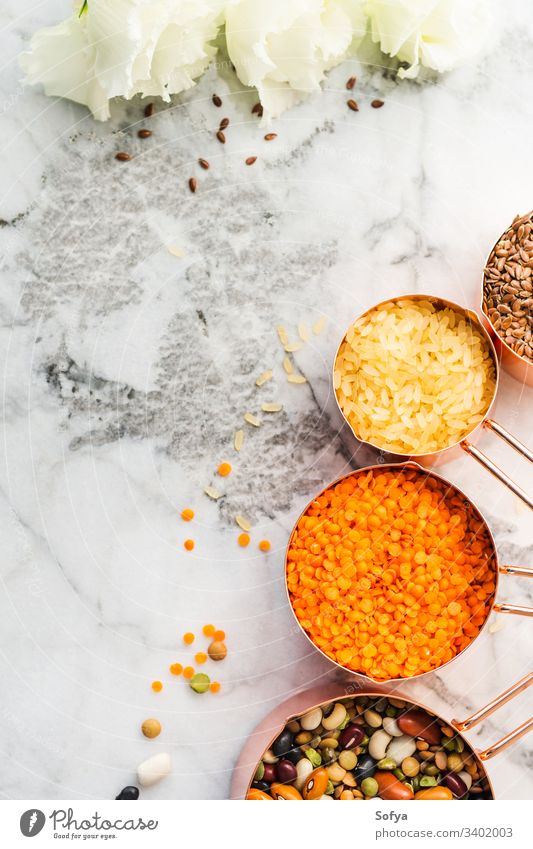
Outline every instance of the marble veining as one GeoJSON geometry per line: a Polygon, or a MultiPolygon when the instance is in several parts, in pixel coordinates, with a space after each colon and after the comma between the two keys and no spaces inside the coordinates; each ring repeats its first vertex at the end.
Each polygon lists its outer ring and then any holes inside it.
{"type": "MultiPolygon", "coordinates": [[[[292,524],[309,499],[334,477],[376,460],[374,451],[356,443],[337,412],[329,380],[335,348],[350,319],[373,303],[396,293],[428,291],[476,307],[485,255],[515,213],[531,208],[531,185],[518,140],[527,138],[533,115],[528,85],[533,52],[518,0],[510,1],[499,47],[470,66],[438,80],[398,83],[371,51],[331,72],[322,94],[291,110],[271,128],[279,138],[267,143],[250,110],[256,97],[237,82],[228,67],[212,68],[195,89],[158,110],[150,121],[153,137],[140,141],[136,131],[146,124],[140,102],[114,104],[112,122],[97,126],[83,109],[22,86],[16,58],[33,29],[62,17],[66,4],[55,0],[38,9],[10,0],[3,11],[5,65],[0,81],[3,129],[0,177],[0,332],[3,414],[0,490],[1,565],[0,672],[2,678],[0,792],[3,798],[111,798],[134,778],[135,765],[156,750],[172,753],[173,775],[145,793],[148,798],[226,798],[233,764],[247,735],[266,712],[293,692],[340,676],[304,639],[288,610],[283,579],[284,551],[292,524]],[[227,631],[228,659],[210,670],[224,686],[220,695],[199,697],[165,671],[171,662],[193,660],[180,635],[212,620],[227,631]],[[310,326],[323,315],[326,327],[292,356],[294,368],[308,379],[302,386],[287,384],[276,326],[282,323],[295,341],[300,320],[310,326]],[[253,545],[239,550],[234,516],[239,512],[253,520],[253,545]],[[165,727],[157,741],[143,740],[139,724],[155,714],[165,727]],[[347,110],[344,82],[354,72],[360,113],[347,110]],[[222,116],[231,118],[224,147],[213,136],[222,116]],[[214,472],[222,458],[232,461],[235,472],[223,481],[214,472]],[[195,524],[185,527],[178,515],[185,505],[196,510],[195,524]],[[264,423],[256,430],[242,422],[244,411],[256,412],[264,423]],[[283,403],[278,415],[260,412],[263,400],[283,403]],[[274,380],[258,389],[254,378],[271,367],[274,380]],[[224,492],[216,503],[202,493],[209,483],[224,492]],[[233,433],[245,429],[244,449],[233,452],[233,433]],[[268,556],[256,549],[262,536],[273,541],[268,556]],[[124,165],[113,158],[120,148],[135,156],[124,165]],[[149,690],[154,677],[166,683],[159,696],[149,690]],[[183,551],[186,536],[196,539],[194,553],[183,551]],[[211,105],[213,90],[224,99],[222,110],[211,105]],[[186,187],[191,174],[199,180],[195,196],[186,187]],[[210,160],[209,172],[197,168],[199,155],[210,160]],[[386,101],[379,111],[368,105],[377,95],[386,101]],[[253,168],[243,163],[249,155],[259,156],[253,168]]],[[[531,626],[525,618],[492,615],[501,630],[486,630],[471,649],[441,673],[404,684],[402,690],[450,719],[471,713],[531,669],[531,626]]],[[[531,565],[531,516],[467,456],[440,469],[478,504],[491,524],[503,562],[531,565]]],[[[527,737],[487,766],[499,797],[532,798],[533,739],[527,737]]],[[[530,442],[531,392],[503,374],[494,418],[530,442]]],[[[492,742],[531,715],[532,697],[526,693],[469,735],[477,747],[492,742]]],[[[481,446],[527,487],[528,464],[487,433],[481,446]]],[[[501,578],[500,598],[533,605],[533,586],[524,579],[501,578]]]]}

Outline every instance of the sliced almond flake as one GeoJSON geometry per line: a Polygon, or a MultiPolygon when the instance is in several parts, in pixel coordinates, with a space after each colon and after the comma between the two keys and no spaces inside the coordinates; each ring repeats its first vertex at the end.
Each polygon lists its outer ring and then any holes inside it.
{"type": "Polygon", "coordinates": [[[287,353],[293,353],[301,349],[302,345],[298,342],[294,343],[285,344],[284,348],[287,353]]]}
{"type": "Polygon", "coordinates": [[[489,626],[489,632],[492,634],[496,633],[501,630],[505,627],[505,624],[503,620],[499,619],[493,623],[489,626]]]}
{"type": "Polygon", "coordinates": [[[313,333],[316,335],[320,335],[320,334],[324,328],[325,324],[325,318],[321,316],[313,325],[313,333]]]}
{"type": "Polygon", "coordinates": [[[283,360],[283,367],[285,371],[287,374],[291,374],[293,372],[293,368],[291,360],[286,355],[283,360]]]}
{"type": "Polygon", "coordinates": [[[259,427],[261,425],[261,421],[255,416],[251,413],[248,412],[244,414],[244,420],[249,424],[255,427],[259,427]]]}
{"type": "Polygon", "coordinates": [[[303,322],[298,323],[298,333],[300,338],[303,342],[307,342],[309,339],[309,331],[307,325],[303,322]]]}
{"type": "Polygon", "coordinates": [[[206,495],[215,500],[219,499],[221,497],[221,493],[214,487],[208,486],[209,487],[205,487],[204,491],[206,495]]]}
{"type": "Polygon", "coordinates": [[[234,447],[236,451],[240,451],[243,445],[244,439],[244,430],[236,430],[234,437],[234,447]]]}
{"type": "Polygon", "coordinates": [[[271,379],[273,375],[273,372],[270,368],[259,375],[255,382],[258,387],[262,386],[265,383],[271,379]]]}
{"type": "Polygon", "coordinates": [[[261,405],[261,409],[265,412],[273,413],[281,411],[283,407],[281,403],[268,402],[261,405]]]}
{"type": "Polygon", "coordinates": [[[285,346],[287,345],[289,341],[287,333],[285,327],[280,325],[277,329],[278,336],[282,345],[285,346]]]}
{"type": "Polygon", "coordinates": [[[297,374],[288,374],[287,378],[288,382],[295,384],[303,384],[307,382],[305,377],[303,375],[297,374]]]}
{"type": "Polygon", "coordinates": [[[236,523],[243,531],[248,532],[251,530],[251,523],[244,517],[238,514],[235,518],[236,523]]]}
{"type": "Polygon", "coordinates": [[[176,257],[181,257],[185,256],[185,251],[177,245],[171,244],[167,246],[167,249],[169,253],[176,257]]]}

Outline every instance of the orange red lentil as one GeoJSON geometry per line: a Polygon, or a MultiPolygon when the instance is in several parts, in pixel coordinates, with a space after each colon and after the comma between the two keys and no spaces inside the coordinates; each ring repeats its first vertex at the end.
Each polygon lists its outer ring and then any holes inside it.
{"type": "Polygon", "coordinates": [[[170,665],[169,669],[171,673],[172,674],[177,676],[181,674],[183,670],[183,666],[179,663],[174,663],[170,665]]]}
{"type": "Polygon", "coordinates": [[[214,641],[218,641],[217,642],[225,640],[226,635],[224,631],[220,629],[221,630],[215,630],[213,637],[214,641]]]}
{"type": "Polygon", "coordinates": [[[210,683],[209,688],[212,693],[217,693],[219,692],[221,688],[221,684],[220,683],[215,681],[210,683]]]}
{"type": "Polygon", "coordinates": [[[267,540],[261,540],[259,544],[259,549],[263,552],[267,552],[270,550],[271,546],[270,542],[267,540]]]}
{"type": "Polygon", "coordinates": [[[212,637],[214,635],[215,631],[215,626],[211,624],[207,624],[202,628],[204,636],[208,637],[212,637]]]}
{"type": "Polygon", "coordinates": [[[404,469],[391,471],[369,471],[348,476],[316,498],[299,521],[292,535],[287,558],[287,583],[291,602],[298,621],[314,643],[329,657],[346,668],[380,680],[409,677],[437,668],[451,659],[475,638],[487,617],[495,589],[495,568],[493,547],[483,521],[452,486],[415,470],[404,469]]]}
{"type": "Polygon", "coordinates": [[[238,542],[239,546],[243,547],[247,547],[249,545],[250,541],[250,535],[247,533],[241,533],[238,537],[238,542]]]}
{"type": "Polygon", "coordinates": [[[163,685],[161,681],[156,680],[152,682],[151,687],[154,692],[159,692],[163,689],[163,685]]]}
{"type": "Polygon", "coordinates": [[[181,516],[182,520],[189,522],[193,519],[195,514],[193,510],[189,508],[187,508],[182,511],[181,516]]]}
{"type": "Polygon", "coordinates": [[[191,551],[193,550],[195,545],[194,540],[190,539],[186,539],[184,543],[184,546],[187,551],[191,551]]]}
{"type": "Polygon", "coordinates": [[[202,665],[203,664],[207,661],[208,657],[205,653],[201,652],[198,652],[195,656],[195,661],[198,665],[202,665]]]}
{"type": "Polygon", "coordinates": [[[183,640],[185,644],[190,645],[194,642],[195,638],[195,635],[191,632],[186,632],[183,636],[183,640]]]}
{"type": "Polygon", "coordinates": [[[183,669],[183,675],[185,679],[191,679],[195,673],[195,671],[193,667],[188,666],[183,669]]]}
{"type": "Polygon", "coordinates": [[[227,476],[231,473],[232,469],[232,467],[230,463],[226,462],[222,462],[219,466],[217,470],[219,475],[223,477],[227,476]]]}

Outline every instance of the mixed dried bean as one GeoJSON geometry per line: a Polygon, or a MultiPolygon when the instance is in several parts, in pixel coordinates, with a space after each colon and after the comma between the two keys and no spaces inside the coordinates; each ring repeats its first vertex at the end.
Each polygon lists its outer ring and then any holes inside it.
{"type": "Polygon", "coordinates": [[[442,720],[421,708],[399,699],[374,696],[361,696],[324,704],[290,720],[259,762],[246,798],[250,800],[368,800],[377,796],[387,800],[443,800],[492,798],[489,784],[481,764],[462,738],[442,720]]]}

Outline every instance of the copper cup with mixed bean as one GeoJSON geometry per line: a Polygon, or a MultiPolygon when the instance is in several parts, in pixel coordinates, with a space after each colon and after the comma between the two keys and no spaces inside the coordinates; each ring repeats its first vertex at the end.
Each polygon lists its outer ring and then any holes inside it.
{"type": "Polygon", "coordinates": [[[423,708],[401,699],[373,695],[348,698],[323,704],[289,721],[259,762],[247,794],[248,800],[368,800],[376,798],[401,801],[424,800],[490,799],[492,795],[484,768],[463,738],[441,719],[423,708]]]}

